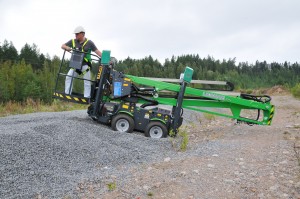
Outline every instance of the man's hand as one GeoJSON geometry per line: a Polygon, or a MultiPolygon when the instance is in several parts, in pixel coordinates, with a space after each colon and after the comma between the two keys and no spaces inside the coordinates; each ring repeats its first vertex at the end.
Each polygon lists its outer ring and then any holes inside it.
{"type": "Polygon", "coordinates": [[[73,49],[67,46],[65,48],[66,52],[67,51],[69,52],[73,49]]]}
{"type": "Polygon", "coordinates": [[[64,44],[63,44],[61,48],[69,52],[73,49],[68,46],[64,44]]]}

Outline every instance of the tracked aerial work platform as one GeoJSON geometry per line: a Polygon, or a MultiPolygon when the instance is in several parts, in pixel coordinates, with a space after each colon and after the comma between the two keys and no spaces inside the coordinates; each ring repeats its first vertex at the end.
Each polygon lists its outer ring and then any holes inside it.
{"type": "MultiPolygon", "coordinates": [[[[234,119],[238,122],[242,122],[253,125],[271,125],[275,110],[275,106],[271,104],[271,97],[266,95],[253,95],[238,93],[233,93],[233,84],[228,82],[199,80],[192,80],[193,73],[193,69],[187,66],[179,79],[151,78],[130,75],[114,70],[114,63],[110,55],[110,51],[103,51],[102,58],[96,57],[96,63],[98,66],[93,69],[94,73],[92,82],[91,98],[84,98],[82,94],[82,89],[68,95],[64,93],[64,79],[68,70],[73,65],[67,64],[64,65],[65,59],[64,55],[57,77],[56,86],[52,97],[77,103],[90,104],[86,113],[94,120],[109,125],[115,130],[122,132],[130,132],[137,130],[145,133],[146,137],[159,138],[166,137],[172,130],[176,134],[179,128],[182,124],[184,109],[188,109],[234,119]],[[187,86],[196,84],[223,85],[225,89],[215,90],[206,90],[187,86]],[[159,105],[166,105],[171,108],[163,108],[159,105]],[[225,93],[230,90],[230,94],[225,93]]],[[[82,84],[85,79],[79,76],[74,78],[73,82],[78,81],[82,84]]]]}

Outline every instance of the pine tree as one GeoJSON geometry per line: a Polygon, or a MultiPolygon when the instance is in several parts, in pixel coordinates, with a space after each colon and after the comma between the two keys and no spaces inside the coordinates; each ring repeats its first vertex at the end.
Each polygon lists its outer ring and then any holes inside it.
{"type": "Polygon", "coordinates": [[[12,42],[9,42],[6,40],[5,39],[2,46],[0,46],[0,63],[2,59],[2,61],[6,61],[9,60],[14,61],[18,60],[18,52],[14,46],[12,42]]]}

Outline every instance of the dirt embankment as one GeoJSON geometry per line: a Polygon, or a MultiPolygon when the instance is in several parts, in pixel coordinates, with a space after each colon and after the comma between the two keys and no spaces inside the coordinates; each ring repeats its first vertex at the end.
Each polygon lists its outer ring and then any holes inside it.
{"type": "MultiPolygon", "coordinates": [[[[171,157],[166,157],[163,162],[155,162],[148,165],[138,166],[131,170],[131,175],[127,184],[105,194],[103,198],[217,198],[300,198],[300,101],[287,94],[279,88],[275,88],[267,93],[280,94],[272,97],[272,102],[276,107],[275,117],[271,126],[249,126],[245,124],[236,124],[232,121],[218,117],[208,121],[202,118],[197,118],[201,123],[191,125],[189,129],[189,146],[187,152],[179,153],[181,158],[171,157]]],[[[123,179],[115,179],[116,184],[123,179]]]]}

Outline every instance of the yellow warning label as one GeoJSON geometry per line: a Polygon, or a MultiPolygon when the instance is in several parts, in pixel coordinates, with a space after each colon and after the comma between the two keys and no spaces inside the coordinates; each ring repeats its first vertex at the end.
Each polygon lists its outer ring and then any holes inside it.
{"type": "Polygon", "coordinates": [[[98,71],[97,78],[99,80],[101,76],[102,70],[102,66],[100,66],[98,71]]]}
{"type": "Polygon", "coordinates": [[[129,108],[129,106],[124,104],[123,106],[122,104],[122,108],[127,109],[129,108]]]}

